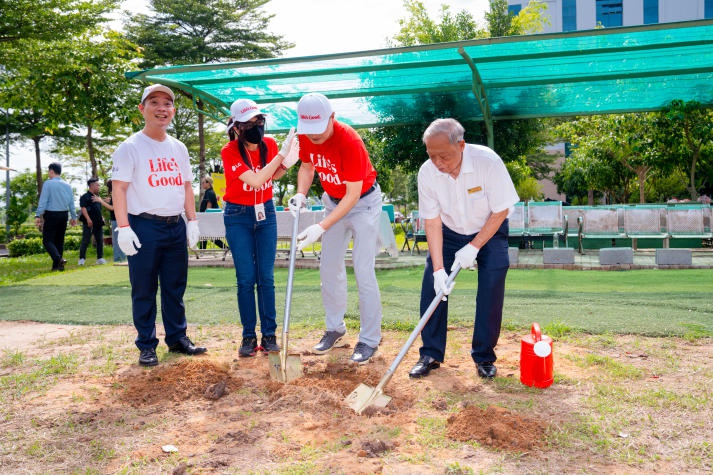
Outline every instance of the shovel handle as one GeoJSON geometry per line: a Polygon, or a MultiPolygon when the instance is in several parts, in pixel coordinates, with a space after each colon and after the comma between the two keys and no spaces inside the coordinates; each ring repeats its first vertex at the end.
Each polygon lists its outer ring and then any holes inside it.
{"type": "MultiPolygon", "coordinates": [[[[445,297],[445,293],[442,289],[437,294],[428,307],[391,365],[384,376],[374,390],[374,394],[381,393],[384,387],[388,383],[413,343],[425,326],[440,303],[443,297],[445,297]]],[[[461,269],[460,265],[456,265],[448,277],[445,284],[445,288],[450,288],[461,269]]]]}
{"type": "Polygon", "coordinates": [[[283,341],[286,337],[285,336],[288,332],[291,307],[293,284],[297,246],[296,244],[299,231],[299,217],[300,213],[298,212],[294,217],[290,248],[288,273],[285,303],[283,323],[283,341]]]}

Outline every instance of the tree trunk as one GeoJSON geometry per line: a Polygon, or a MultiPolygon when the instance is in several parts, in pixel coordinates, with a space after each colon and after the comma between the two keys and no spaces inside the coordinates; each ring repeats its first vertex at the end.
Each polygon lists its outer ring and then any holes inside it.
{"type": "Polygon", "coordinates": [[[97,170],[97,164],[95,156],[95,149],[93,145],[93,141],[92,134],[93,129],[91,124],[87,124],[87,132],[85,138],[87,149],[91,167],[91,177],[98,177],[97,170]]]}
{"type": "Polygon", "coordinates": [[[41,137],[36,136],[31,138],[34,142],[36,165],[36,179],[38,195],[38,198],[41,192],[43,183],[42,167],[41,162],[41,156],[40,145],[41,137]]]}

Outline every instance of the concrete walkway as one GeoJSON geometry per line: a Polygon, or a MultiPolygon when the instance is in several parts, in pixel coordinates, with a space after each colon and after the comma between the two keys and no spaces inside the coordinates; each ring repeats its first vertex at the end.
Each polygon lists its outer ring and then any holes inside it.
{"type": "MultiPolygon", "coordinates": [[[[648,249],[638,250],[634,252],[633,264],[617,265],[601,265],[599,259],[599,250],[585,250],[583,254],[574,253],[575,264],[543,264],[543,250],[539,249],[525,250],[519,250],[518,263],[510,265],[512,269],[544,268],[579,270],[627,270],[632,269],[677,268],[713,268],[713,249],[692,249],[693,266],[656,266],[656,249],[648,249]]],[[[409,267],[421,267],[425,266],[426,252],[412,254],[408,252],[400,253],[398,257],[390,257],[382,252],[377,258],[376,269],[389,269],[409,267]]],[[[197,259],[194,253],[190,253],[189,266],[233,267],[232,257],[229,253],[224,261],[221,254],[206,254],[197,259]]],[[[304,258],[298,254],[296,261],[296,268],[319,268],[319,260],[313,253],[305,253],[304,258]]],[[[276,267],[289,267],[288,253],[280,252],[276,260],[276,267]]],[[[351,265],[350,255],[346,255],[347,265],[351,265]]]]}

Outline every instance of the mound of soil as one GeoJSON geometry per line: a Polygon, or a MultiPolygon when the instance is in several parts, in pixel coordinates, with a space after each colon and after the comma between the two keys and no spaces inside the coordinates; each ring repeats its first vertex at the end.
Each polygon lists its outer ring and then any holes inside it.
{"type": "Polygon", "coordinates": [[[475,406],[471,406],[448,418],[447,423],[447,436],[452,439],[463,442],[473,440],[490,447],[507,450],[518,451],[528,451],[536,447],[544,446],[544,439],[547,427],[542,421],[533,420],[513,413],[501,407],[490,405],[485,410],[475,406]]]}

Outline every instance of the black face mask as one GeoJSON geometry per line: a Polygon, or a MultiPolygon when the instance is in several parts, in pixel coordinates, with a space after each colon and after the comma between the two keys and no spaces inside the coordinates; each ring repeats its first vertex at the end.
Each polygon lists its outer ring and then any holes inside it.
{"type": "Polygon", "coordinates": [[[262,126],[255,126],[247,130],[241,131],[241,134],[245,141],[255,144],[260,144],[264,136],[265,129],[264,125],[262,126]]]}

